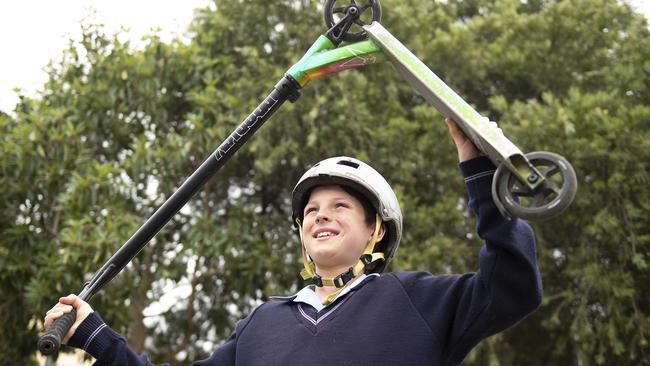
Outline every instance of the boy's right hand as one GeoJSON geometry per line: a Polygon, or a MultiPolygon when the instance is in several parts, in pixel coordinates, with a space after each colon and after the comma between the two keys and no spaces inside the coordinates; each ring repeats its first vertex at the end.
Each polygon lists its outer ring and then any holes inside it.
{"type": "Polygon", "coordinates": [[[72,294],[65,297],[61,297],[58,303],[47,312],[44,321],[44,327],[46,331],[51,327],[54,321],[65,314],[70,312],[74,308],[77,312],[76,320],[68,332],[63,339],[63,343],[67,344],[68,341],[75,332],[77,328],[89,314],[93,312],[93,310],[88,303],[84,301],[74,294],[72,294]]]}
{"type": "Polygon", "coordinates": [[[459,160],[459,162],[463,162],[474,158],[482,154],[481,153],[471,140],[470,140],[460,128],[456,122],[450,118],[446,118],[445,120],[448,126],[449,131],[453,141],[456,146],[459,160]]]}

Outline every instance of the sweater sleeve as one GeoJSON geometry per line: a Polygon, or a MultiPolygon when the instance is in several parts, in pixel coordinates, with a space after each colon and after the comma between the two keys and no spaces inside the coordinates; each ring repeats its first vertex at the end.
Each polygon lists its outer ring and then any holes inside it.
{"type": "MultiPolygon", "coordinates": [[[[96,359],[95,366],[154,366],[145,355],[139,355],[129,348],[124,337],[111,329],[103,320],[97,312],[93,312],[81,323],[74,334],[68,342],[69,346],[82,349],[88,353],[96,359]]],[[[210,358],[192,363],[193,366],[224,366],[235,365],[235,332],[233,335],[214,351],[210,358]]],[[[163,364],[160,366],[168,366],[168,364],[163,364]]]]}
{"type": "Polygon", "coordinates": [[[251,312],[248,316],[237,323],[235,330],[227,340],[220,347],[215,350],[209,358],[204,360],[193,363],[192,366],[233,366],[236,364],[237,356],[237,342],[239,337],[245,329],[257,311],[262,305],[251,312]]]}
{"type": "Polygon", "coordinates": [[[396,274],[414,305],[428,324],[438,335],[445,350],[446,364],[458,365],[471,349],[483,339],[515,324],[537,309],[541,303],[541,278],[537,264],[534,234],[531,228],[525,221],[515,218],[509,220],[501,216],[492,200],[491,185],[495,167],[486,157],[479,157],[460,164],[460,169],[464,177],[469,194],[469,206],[478,215],[477,232],[484,243],[479,252],[479,270],[475,273],[467,273],[462,275],[436,276],[423,272],[396,274]]]}
{"type": "Polygon", "coordinates": [[[201,361],[198,361],[192,364],[194,366],[221,366],[236,365],[236,332],[232,332],[234,333],[227,339],[225,343],[216,349],[209,358],[201,361]]]}
{"type": "Polygon", "coordinates": [[[138,355],[128,347],[125,338],[111,329],[103,320],[97,312],[93,312],[81,323],[68,343],[69,346],[82,349],[92,356],[97,360],[93,365],[100,366],[147,366],[152,365],[148,360],[146,355],[138,355]]]}

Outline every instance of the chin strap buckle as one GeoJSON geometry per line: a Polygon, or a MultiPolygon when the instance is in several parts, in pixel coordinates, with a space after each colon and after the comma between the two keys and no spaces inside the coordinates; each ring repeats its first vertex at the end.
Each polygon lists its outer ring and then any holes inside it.
{"type": "Polygon", "coordinates": [[[347,271],[343,273],[332,279],[333,284],[336,288],[340,288],[344,287],[347,283],[355,277],[354,269],[351,266],[347,271]]]}
{"type": "Polygon", "coordinates": [[[314,285],[318,287],[323,287],[323,282],[321,276],[317,275],[314,275],[311,279],[314,285]]]}
{"type": "Polygon", "coordinates": [[[360,257],[360,261],[366,266],[372,263],[373,261],[373,256],[370,254],[364,254],[360,257]]]}

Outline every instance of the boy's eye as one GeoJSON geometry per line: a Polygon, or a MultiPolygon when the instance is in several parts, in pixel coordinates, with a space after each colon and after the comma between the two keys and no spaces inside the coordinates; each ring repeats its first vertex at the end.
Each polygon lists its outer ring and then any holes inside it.
{"type": "Polygon", "coordinates": [[[347,203],[341,202],[339,202],[335,204],[335,207],[345,207],[345,208],[349,207],[347,203]]]}
{"type": "Polygon", "coordinates": [[[304,214],[305,216],[312,212],[313,212],[317,209],[314,207],[308,207],[304,210],[304,214]]]}

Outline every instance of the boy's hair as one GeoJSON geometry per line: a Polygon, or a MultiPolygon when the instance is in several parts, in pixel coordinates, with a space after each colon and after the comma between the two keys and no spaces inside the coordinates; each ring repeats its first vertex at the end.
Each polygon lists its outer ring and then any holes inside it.
{"type": "Polygon", "coordinates": [[[350,187],[346,186],[340,186],[345,192],[349,194],[355,198],[360,202],[362,206],[364,211],[365,221],[368,226],[371,226],[375,224],[376,217],[377,213],[375,209],[366,196],[362,194],[356,190],[350,187]]]}

